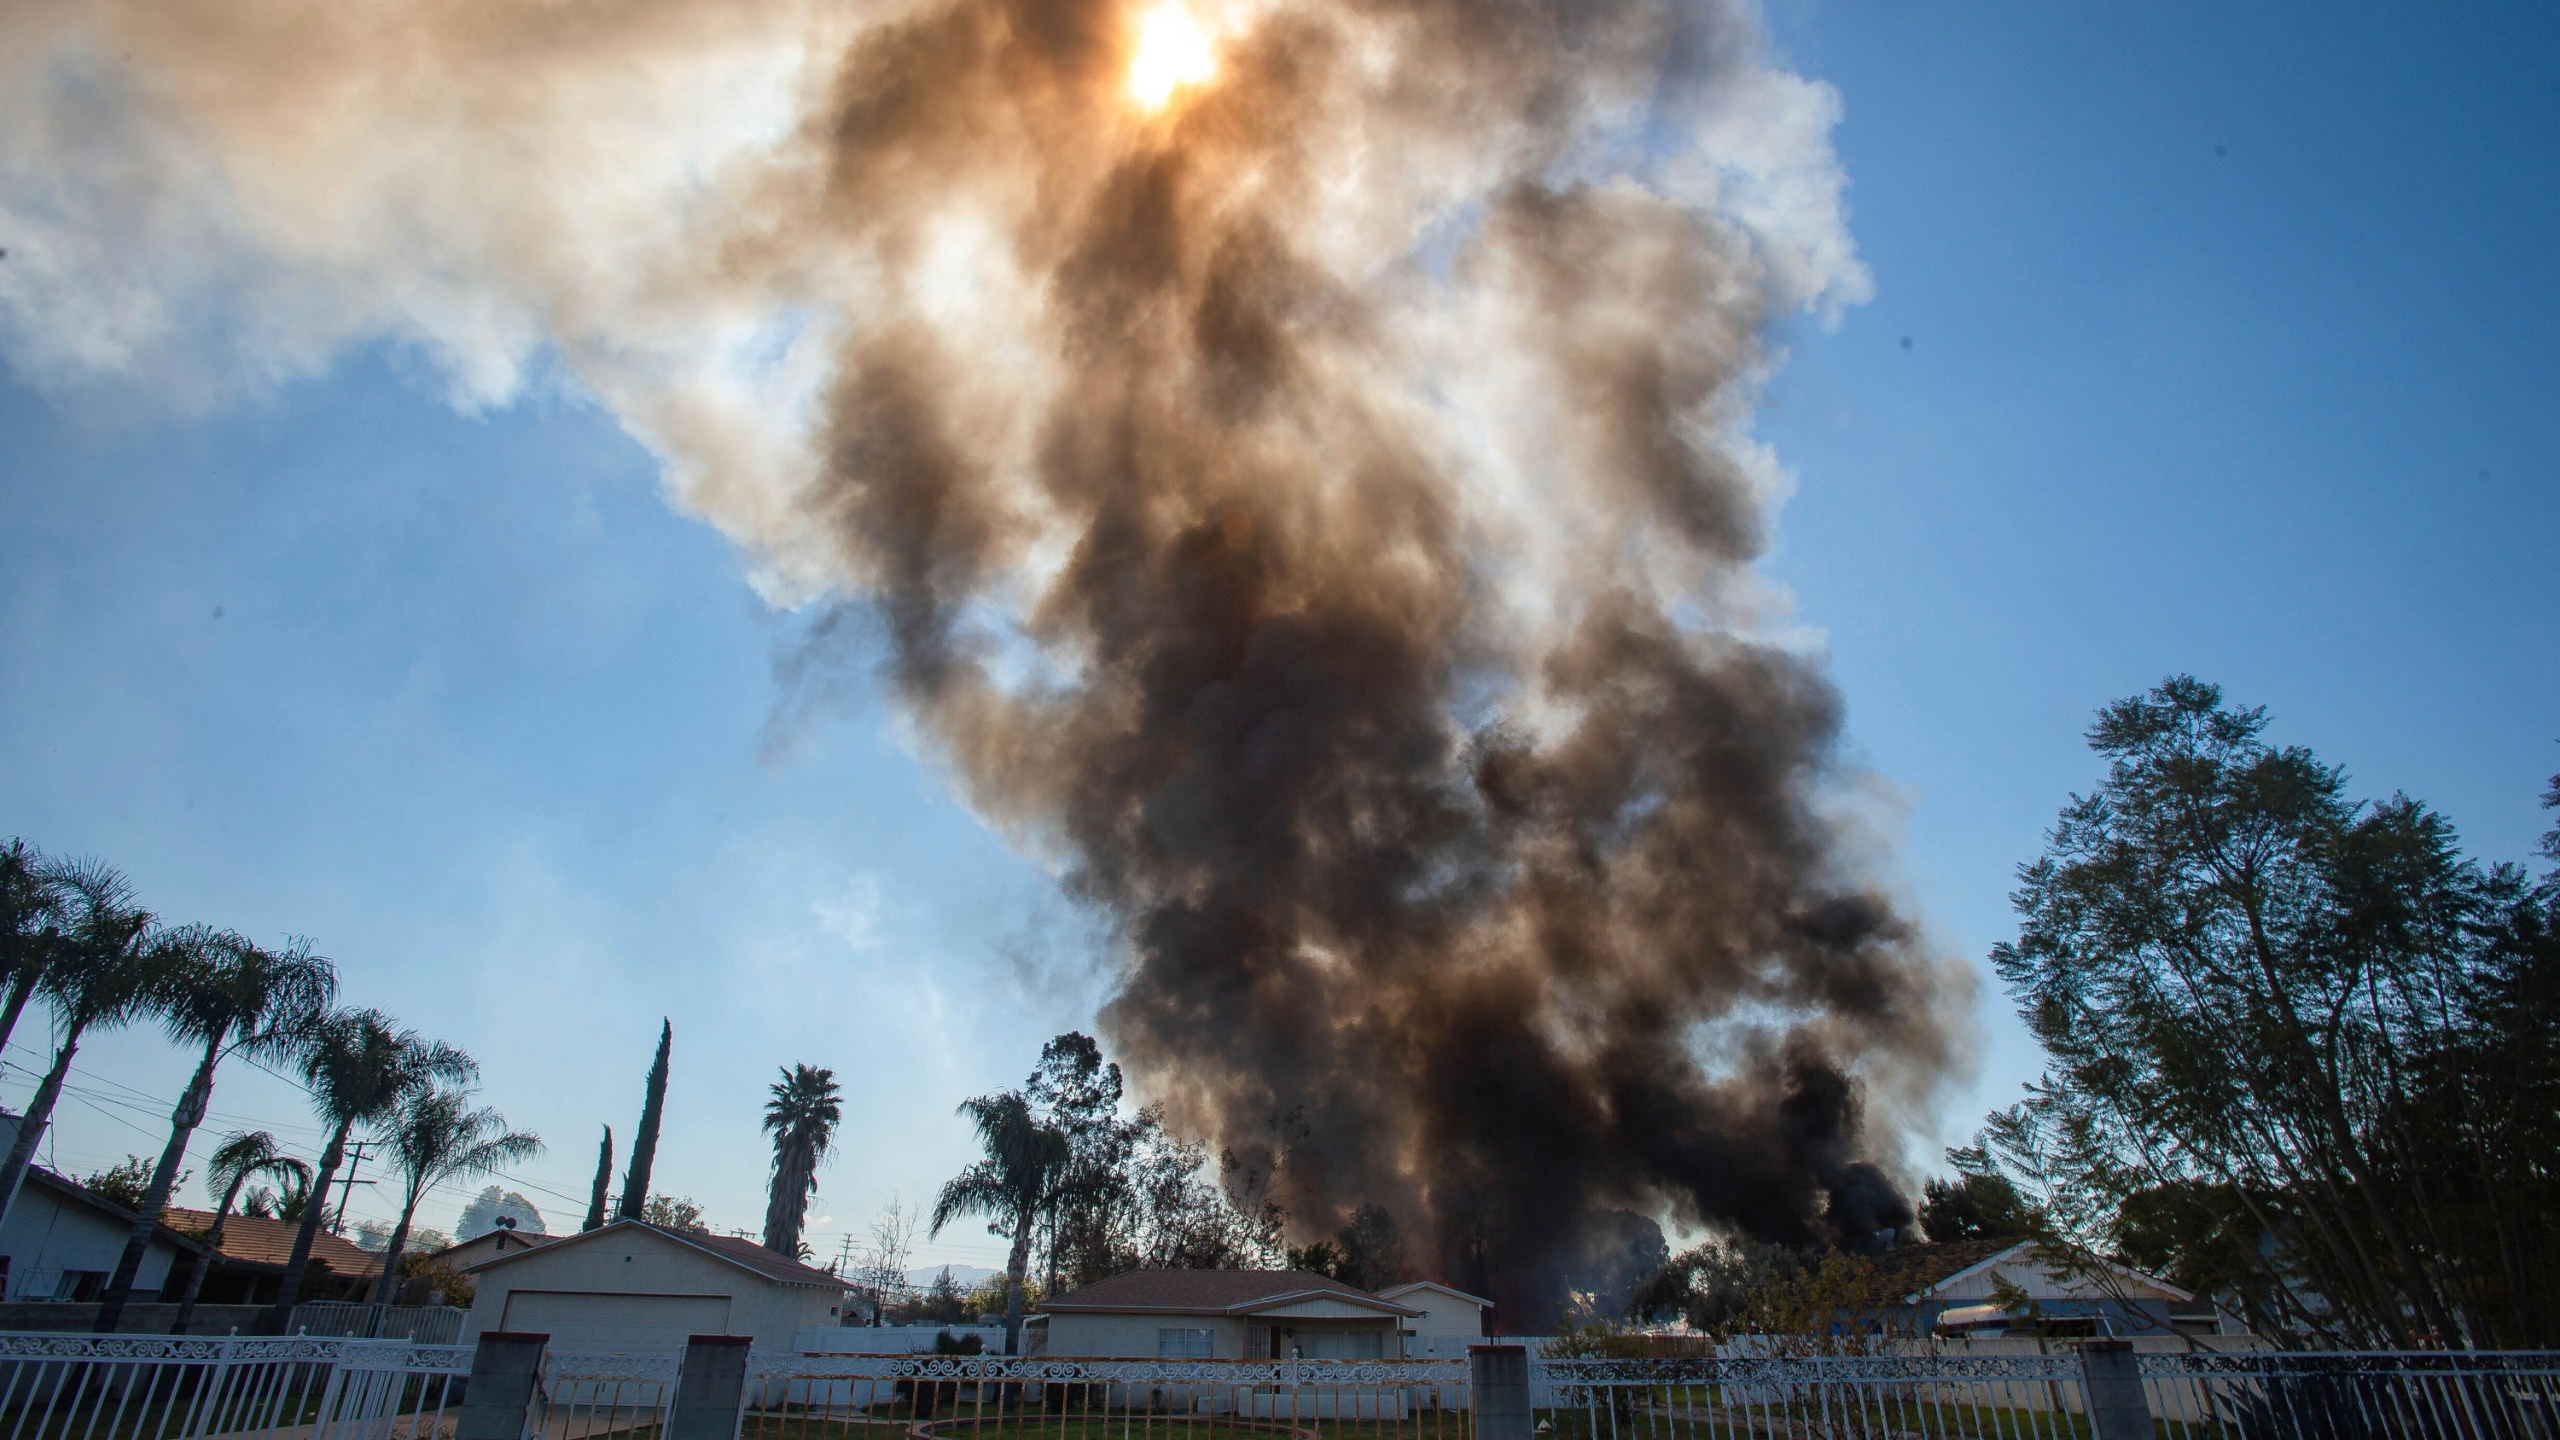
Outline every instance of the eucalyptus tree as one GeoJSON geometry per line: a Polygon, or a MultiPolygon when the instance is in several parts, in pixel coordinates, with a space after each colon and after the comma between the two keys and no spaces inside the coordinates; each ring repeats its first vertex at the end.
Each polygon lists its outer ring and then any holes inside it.
{"type": "Polygon", "coordinates": [[[202,1238],[204,1249],[189,1274],[170,1333],[185,1334],[204,1281],[222,1242],[227,1222],[245,1186],[255,1177],[273,1177],[289,1189],[298,1185],[307,1190],[311,1172],[309,1164],[282,1152],[273,1135],[263,1130],[229,1135],[212,1153],[208,1183],[218,1196],[210,1227],[202,1238]]]}
{"type": "Polygon", "coordinates": [[[4,1048],[43,974],[48,947],[56,941],[65,913],[66,888],[61,882],[59,867],[22,839],[12,838],[0,852],[0,1048],[4,1048]]]}
{"type": "Polygon", "coordinates": [[[763,1244],[778,1253],[798,1259],[808,1200],[816,1187],[816,1169],[830,1148],[841,1114],[841,1092],[829,1069],[794,1064],[771,1087],[762,1127],[773,1139],[774,1150],[763,1244]]]}
{"type": "Polygon", "coordinates": [[[279,1333],[288,1321],[306,1275],[310,1253],[327,1210],[328,1191],[355,1129],[385,1124],[412,1096],[441,1084],[467,1084],[477,1079],[477,1063],[459,1049],[399,1027],[393,1017],[374,1009],[333,1010],[315,1022],[301,1052],[300,1073],[329,1138],[321,1154],[311,1192],[266,1326],[279,1333]]]}
{"type": "Polygon", "coordinates": [[[928,1233],[936,1235],[953,1220],[967,1215],[986,1218],[990,1232],[1010,1239],[1006,1271],[1005,1353],[1018,1354],[1025,1278],[1031,1244],[1040,1227],[1069,1195],[1073,1164],[1071,1142],[1061,1129],[1042,1122],[1023,1093],[1009,1090],[965,1100],[958,1108],[977,1132],[983,1155],[942,1187],[929,1221],[928,1233]]]}
{"type": "Polygon", "coordinates": [[[0,1218],[5,1218],[48,1123],[79,1044],[89,1032],[125,1024],[160,1005],[169,964],[166,953],[152,943],[152,916],[137,904],[123,875],[93,861],[58,867],[53,873],[63,892],[64,913],[57,936],[47,943],[45,968],[38,985],[56,1013],[59,1038],[52,1063],[30,1099],[10,1151],[0,1166],[0,1218]]]}
{"type": "Polygon", "coordinates": [[[384,1250],[383,1267],[375,1288],[373,1330],[378,1334],[396,1288],[398,1266],[410,1234],[415,1213],[428,1190],[444,1181],[478,1179],[509,1165],[538,1157],[544,1148],[538,1135],[510,1130],[502,1114],[490,1107],[474,1107],[469,1091],[438,1087],[410,1091],[381,1128],[392,1164],[402,1183],[399,1217],[384,1250]]]}
{"type": "Polygon", "coordinates": [[[336,978],[333,964],[299,939],[272,951],[232,933],[195,925],[170,933],[157,941],[166,965],[158,1011],[172,1041],[198,1049],[198,1063],[171,1116],[171,1133],[152,1174],[121,1257],[104,1292],[94,1327],[101,1334],[116,1330],[191,1137],[205,1117],[218,1065],[232,1054],[281,1060],[294,1057],[335,998],[336,978]]]}

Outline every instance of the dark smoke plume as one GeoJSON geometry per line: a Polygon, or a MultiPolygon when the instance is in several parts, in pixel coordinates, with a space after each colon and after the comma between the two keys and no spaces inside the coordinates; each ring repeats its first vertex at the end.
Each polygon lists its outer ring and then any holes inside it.
{"type": "Polygon", "coordinates": [[[1837,698],[1806,660],[1717,627],[1710,598],[1759,552],[1764,498],[1707,425],[1753,376],[1767,285],[1747,240],[1660,193],[1574,173],[1596,111],[1631,104],[1671,113],[1721,84],[1749,29],[1716,9],[1614,0],[1442,1],[1270,9],[1229,41],[1219,77],[1151,126],[1129,126],[1117,13],[1111,7],[959,0],[862,40],[843,71],[826,132],[831,178],[821,224],[865,254],[917,246],[935,216],[1000,187],[1021,200],[1001,235],[1055,369],[996,421],[955,400],[977,357],[924,325],[881,326],[845,348],[812,513],[880,592],[896,680],[986,812],[1064,841],[1072,887],[1118,920],[1128,967],[1104,1025],[1182,1128],[1250,1150],[1278,1115],[1304,1121],[1287,1163],[1301,1220],[1321,1230],[1373,1199],[1503,1298],[1543,1308],[1591,1218],[1613,1205],[1732,1225],[1768,1240],[1863,1242],[1911,1217],[1863,1156],[1852,1056],[1936,1063],[1942,981],[1889,903],[1845,874],[1815,800],[1834,764],[1837,698]],[[1525,603],[1501,593],[1509,547],[1545,543],[1493,529],[1397,328],[1450,296],[1503,311],[1488,340],[1522,376],[1540,446],[1514,475],[1579,530],[1525,603]],[[1388,147],[1480,167],[1481,211],[1449,245],[1447,278],[1351,272],[1325,250],[1332,174],[1345,146],[1388,147]],[[1018,448],[988,443],[989,423],[1020,427],[1018,448]]]}
{"type": "Polygon", "coordinates": [[[1925,1099],[1967,996],[1853,858],[1836,696],[1813,662],[1772,635],[1778,605],[1751,573],[1784,478],[1747,432],[1772,317],[1859,300],[1864,282],[1841,231],[1828,91],[1768,66],[1754,16],[1734,0],[1202,0],[1186,12],[1208,56],[1140,102],[1152,0],[936,0],[814,20],[806,7],[650,0],[535,6],[444,0],[387,20],[304,3],[100,4],[29,8],[16,53],[51,57],[0,117],[0,207],[21,237],[0,292],[14,362],[71,377],[150,364],[212,390],[238,365],[184,363],[192,345],[259,346],[265,374],[314,363],[345,340],[386,333],[440,358],[465,401],[501,400],[554,360],[665,456],[676,497],[746,543],[778,600],[837,596],[886,631],[889,677],[980,813],[1059,861],[1073,891],[1113,919],[1126,966],[1104,1026],[1176,1127],[1283,1171],[1306,1234],[1378,1201],[1445,1275],[1490,1291],[1531,1324],[1630,1214],[1792,1242],[1864,1243],[1905,1220],[1861,1112],[1925,1099]],[[217,285],[259,297],[264,331],[203,299],[217,285]],[[80,145],[122,145],[117,168],[80,164],[80,145]]]}

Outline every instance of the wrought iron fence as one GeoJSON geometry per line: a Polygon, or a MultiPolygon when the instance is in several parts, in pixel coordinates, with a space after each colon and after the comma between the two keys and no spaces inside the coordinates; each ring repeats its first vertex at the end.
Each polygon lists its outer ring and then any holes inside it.
{"type": "Polygon", "coordinates": [[[1959,1440],[2088,1440],[2084,1375],[2076,1354],[1992,1357],[1805,1356],[1801,1357],[1532,1361],[1531,1401],[1540,1434],[1573,1440],[1959,1440]]]}
{"type": "Polygon", "coordinates": [[[837,1356],[758,1353],[748,1360],[742,1440],[798,1440],[845,1435],[851,1427],[883,1427],[922,1440],[1232,1440],[1246,1436],[1273,1435],[1318,1440],[1471,1440],[1467,1362],[1460,1360],[1375,1361],[1092,1360],[930,1356],[837,1356]]]}
{"type": "Polygon", "coordinates": [[[579,1353],[547,1352],[544,1358],[530,1431],[543,1440],[596,1440],[609,1435],[621,1440],[660,1440],[676,1396],[682,1353],[579,1353]]]}
{"type": "Polygon", "coordinates": [[[381,1308],[358,1302],[304,1302],[293,1309],[291,1329],[307,1335],[399,1339],[417,1343],[449,1345],[459,1341],[468,1312],[452,1306],[393,1306],[381,1308]]]}
{"type": "Polygon", "coordinates": [[[430,1440],[450,1432],[450,1411],[472,1358],[468,1347],[310,1337],[146,1337],[0,1334],[0,1440],[202,1440],[206,1437],[295,1435],[317,1440],[430,1440]]]}
{"type": "Polygon", "coordinates": [[[2511,1352],[2261,1353],[2242,1354],[2148,1354],[2136,1360],[2150,1412],[2164,1440],[2359,1440],[2365,1436],[2393,1440],[2560,1440],[2560,1354],[2511,1352]]]}

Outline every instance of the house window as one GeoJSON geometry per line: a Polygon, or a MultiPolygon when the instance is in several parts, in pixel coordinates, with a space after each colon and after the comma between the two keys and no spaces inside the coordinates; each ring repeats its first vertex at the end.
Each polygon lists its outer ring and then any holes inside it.
{"type": "Polygon", "coordinates": [[[1208,1328],[1160,1328],[1158,1332],[1158,1357],[1169,1359],[1201,1359],[1214,1358],[1214,1331],[1208,1328]]]}
{"type": "Polygon", "coordinates": [[[65,1270],[58,1283],[55,1299],[62,1301],[87,1302],[97,1300],[104,1289],[109,1274],[101,1271],[75,1271],[65,1270]]]}

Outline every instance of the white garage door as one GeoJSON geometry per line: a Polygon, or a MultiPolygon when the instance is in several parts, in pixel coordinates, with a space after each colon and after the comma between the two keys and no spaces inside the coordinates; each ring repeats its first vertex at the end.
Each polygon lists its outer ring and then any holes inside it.
{"type": "Polygon", "coordinates": [[[502,1321],[505,1330],[548,1334],[554,1351],[668,1352],[681,1350],[690,1334],[726,1334],[731,1303],[728,1296],[647,1294],[518,1290],[509,1293],[502,1321]]]}

